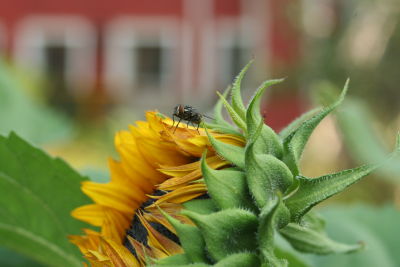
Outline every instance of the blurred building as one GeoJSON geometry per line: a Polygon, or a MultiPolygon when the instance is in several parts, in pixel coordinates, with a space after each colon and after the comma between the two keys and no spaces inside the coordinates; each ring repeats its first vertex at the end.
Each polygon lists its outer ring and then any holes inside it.
{"type": "Polygon", "coordinates": [[[215,91],[224,89],[232,80],[242,66],[252,58],[256,58],[257,70],[252,72],[252,76],[268,77],[272,66],[282,66],[296,60],[298,48],[295,32],[289,30],[286,10],[281,7],[298,1],[236,0],[157,0],[151,1],[129,0],[101,1],[89,0],[83,1],[15,0],[2,3],[0,11],[0,48],[17,64],[34,71],[46,78],[48,90],[46,94],[56,102],[70,101],[91,95],[95,92],[101,92],[110,97],[114,102],[131,104],[139,109],[150,106],[169,107],[177,103],[186,103],[196,101],[201,103],[215,99],[215,91]]]}

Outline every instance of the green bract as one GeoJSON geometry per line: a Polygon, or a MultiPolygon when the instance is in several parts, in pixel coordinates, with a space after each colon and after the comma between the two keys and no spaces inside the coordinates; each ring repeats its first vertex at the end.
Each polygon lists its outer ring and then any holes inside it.
{"type": "MultiPolygon", "coordinates": [[[[338,99],[328,106],[308,112],[293,122],[278,134],[265,124],[260,113],[260,100],[266,88],[283,80],[270,80],[261,84],[246,108],[241,98],[240,87],[244,75],[251,62],[241,71],[231,87],[231,104],[226,99],[229,89],[223,95],[219,94],[220,100],[215,107],[214,123],[205,125],[218,131],[240,135],[246,139],[245,148],[223,143],[208,135],[211,144],[218,154],[231,163],[234,168],[215,170],[207,165],[204,154],[201,163],[202,173],[211,199],[196,199],[185,204],[185,209],[182,213],[191,219],[196,226],[185,225],[165,214],[171,225],[175,228],[184,250],[183,254],[172,256],[155,262],[159,266],[250,266],[288,266],[291,260],[296,259],[296,265],[307,266],[276,245],[275,239],[278,234],[285,239],[292,247],[300,252],[319,254],[342,253],[354,252],[362,248],[362,244],[347,245],[331,240],[325,232],[325,221],[309,210],[320,202],[342,191],[376,169],[380,164],[367,165],[315,178],[309,178],[301,175],[299,165],[300,159],[309,138],[316,127],[325,117],[342,103],[348,88],[348,80],[338,99]],[[224,120],[221,114],[222,105],[225,107],[236,127],[224,120]]],[[[397,153],[400,142],[397,142],[397,153]]]]}

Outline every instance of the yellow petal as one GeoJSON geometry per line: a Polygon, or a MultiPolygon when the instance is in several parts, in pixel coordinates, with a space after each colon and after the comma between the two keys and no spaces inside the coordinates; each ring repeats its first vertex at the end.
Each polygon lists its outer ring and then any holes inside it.
{"type": "Polygon", "coordinates": [[[72,211],[71,214],[74,218],[81,220],[95,226],[100,226],[103,224],[104,216],[104,207],[100,205],[96,204],[89,204],[91,205],[87,205],[79,207],[72,211]]]}
{"type": "Polygon", "coordinates": [[[122,185],[130,186],[138,191],[144,192],[148,193],[154,191],[154,182],[146,177],[141,175],[141,173],[137,172],[133,169],[126,171],[124,166],[126,165],[116,161],[110,158],[109,162],[109,166],[111,174],[111,182],[118,183],[122,185]]]}
{"type": "Polygon", "coordinates": [[[183,252],[182,248],[177,244],[163,235],[161,234],[156,230],[144,219],[142,215],[138,214],[138,217],[143,226],[145,227],[148,233],[148,244],[152,247],[159,248],[157,249],[161,250],[168,255],[178,254],[183,252]]]}
{"type": "Polygon", "coordinates": [[[109,211],[105,213],[105,216],[101,231],[101,235],[109,239],[114,240],[120,243],[122,243],[124,237],[127,229],[129,228],[131,215],[129,216],[125,216],[121,213],[113,210],[107,210],[109,211]]]}
{"type": "Polygon", "coordinates": [[[122,212],[129,213],[133,214],[136,209],[138,208],[145,198],[140,190],[136,190],[136,193],[134,188],[129,188],[123,187],[118,184],[114,183],[101,184],[89,181],[87,181],[82,183],[82,191],[100,205],[112,208],[118,210],[122,212]]]}
{"type": "Polygon", "coordinates": [[[108,257],[97,250],[90,250],[85,256],[90,262],[96,266],[112,266],[110,259],[108,257]]]}
{"type": "Polygon", "coordinates": [[[155,141],[142,138],[138,138],[137,146],[143,157],[150,164],[156,169],[161,165],[166,165],[170,166],[181,165],[189,163],[190,159],[172,147],[171,148],[172,144],[160,144],[159,141],[155,141]]]}
{"type": "Polygon", "coordinates": [[[145,160],[140,152],[137,147],[137,142],[131,133],[126,131],[121,131],[116,135],[115,140],[117,145],[117,149],[121,157],[121,165],[127,175],[134,179],[140,179],[147,178],[146,180],[152,181],[153,180],[156,182],[160,180],[163,176],[158,172],[154,168],[154,167],[145,160]]]}
{"type": "Polygon", "coordinates": [[[151,205],[149,206],[154,206],[159,205],[164,202],[177,203],[183,203],[206,193],[207,191],[206,185],[202,183],[195,183],[197,184],[193,184],[186,186],[181,187],[164,195],[151,205]]]}
{"type": "Polygon", "coordinates": [[[139,263],[136,259],[130,252],[128,249],[112,240],[107,239],[103,239],[101,244],[104,252],[109,258],[113,265],[117,267],[140,267],[139,263]]]}
{"type": "MultiPolygon", "coordinates": [[[[177,189],[180,185],[181,186],[198,179],[202,177],[202,173],[200,169],[200,163],[201,162],[197,161],[198,168],[195,170],[182,177],[176,177],[168,179],[164,182],[158,186],[158,189],[165,190],[177,189]]],[[[222,160],[217,156],[213,157],[209,158],[211,159],[207,159],[208,164],[211,168],[216,169],[220,168],[224,166],[230,165],[230,163],[226,161],[222,160]]]]}
{"type": "Polygon", "coordinates": [[[149,257],[156,259],[159,259],[167,257],[168,255],[162,251],[154,247],[151,248],[151,249],[138,242],[138,241],[134,239],[130,236],[126,236],[131,244],[135,250],[140,262],[144,267],[148,258],[149,257]]]}
{"type": "MultiPolygon", "coordinates": [[[[188,164],[176,166],[162,166],[162,164],[160,169],[158,169],[158,170],[167,175],[172,176],[172,177],[183,176],[191,172],[200,168],[200,161],[198,160],[196,161],[188,164]]],[[[208,165],[209,165],[215,162],[219,162],[220,158],[217,156],[211,156],[213,157],[208,157],[206,160],[208,165]]]]}

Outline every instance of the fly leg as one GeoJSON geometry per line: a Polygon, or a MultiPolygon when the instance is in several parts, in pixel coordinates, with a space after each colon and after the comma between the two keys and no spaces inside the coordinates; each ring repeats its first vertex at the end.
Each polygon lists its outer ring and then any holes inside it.
{"type": "Polygon", "coordinates": [[[182,119],[180,118],[173,132],[174,134],[179,125],[182,119]]]}
{"type": "Polygon", "coordinates": [[[199,129],[198,131],[199,128],[199,124],[200,125],[198,122],[197,127],[196,126],[192,121],[191,123],[194,128],[195,126],[197,131],[200,135],[199,129]]]}
{"type": "Polygon", "coordinates": [[[169,128],[172,129],[174,127],[175,123],[175,115],[171,116],[173,117],[173,123],[171,127],[169,128]]]}

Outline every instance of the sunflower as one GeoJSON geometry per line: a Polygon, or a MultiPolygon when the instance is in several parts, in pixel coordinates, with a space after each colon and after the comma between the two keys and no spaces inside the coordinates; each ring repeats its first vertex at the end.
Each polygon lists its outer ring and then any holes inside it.
{"type": "MultiPolygon", "coordinates": [[[[251,62],[240,73],[232,85],[231,105],[226,99],[229,89],[221,96],[214,113],[214,123],[206,125],[210,130],[174,126],[172,120],[155,112],[147,112],[147,122],[139,121],[127,131],[118,132],[114,142],[120,155],[120,161],[110,160],[111,180],[107,185],[84,181],[81,189],[96,203],[78,208],[72,212],[72,216],[101,228],[100,232],[84,228],[85,236],[70,236],[71,241],[77,245],[92,266],[143,266],[150,263],[154,266],[238,266],[242,267],[269,266],[285,266],[296,257],[275,242],[275,236],[280,236],[299,252],[322,254],[355,252],[362,248],[362,244],[348,245],[331,240],[324,231],[325,221],[312,210],[314,206],[345,189],[376,169],[380,164],[367,165],[314,178],[302,176],[299,163],[306,144],[312,132],[322,120],[342,102],[347,91],[348,81],[337,99],[327,106],[304,114],[278,133],[265,124],[260,112],[261,97],[266,88],[283,80],[270,80],[262,83],[246,107],[241,99],[240,82],[251,62]],[[224,120],[221,111],[224,105],[236,127],[224,120]]],[[[398,137],[396,148],[392,156],[400,154],[400,137],[398,137]]]]}
{"type": "MultiPolygon", "coordinates": [[[[203,153],[207,151],[205,160],[212,169],[222,169],[232,165],[214,152],[204,129],[182,126],[175,129],[172,120],[154,111],[146,112],[146,121],[138,121],[135,126],[130,126],[128,131],[119,131],[115,137],[115,146],[120,156],[119,160],[109,159],[109,165],[111,176],[110,182],[105,184],[88,181],[82,183],[82,191],[92,199],[94,203],[79,207],[72,212],[72,216],[100,228],[100,233],[87,228],[83,230],[85,234],[81,236],[70,236],[71,242],[78,246],[85,258],[94,266],[144,266],[149,258],[158,259],[181,253],[182,249],[175,230],[159,209],[185,224],[194,224],[188,218],[180,214],[185,202],[198,198],[208,198],[207,188],[202,178],[200,159],[203,153]]],[[[237,146],[244,146],[245,142],[242,137],[232,134],[223,134],[210,130],[209,133],[216,139],[225,143],[237,146]]]]}

